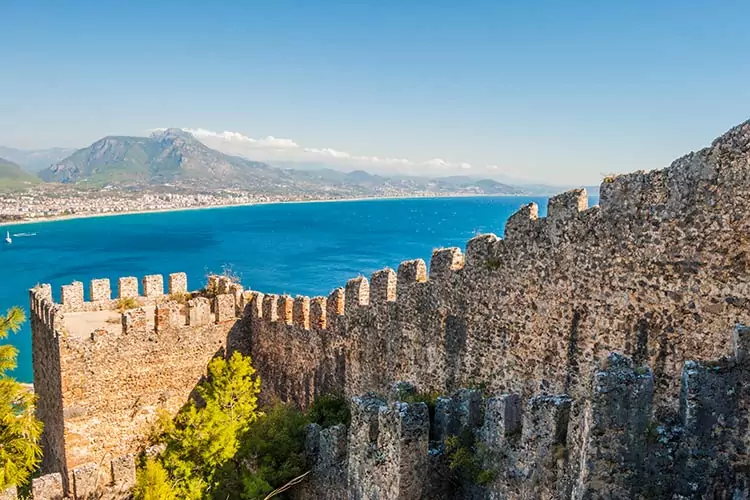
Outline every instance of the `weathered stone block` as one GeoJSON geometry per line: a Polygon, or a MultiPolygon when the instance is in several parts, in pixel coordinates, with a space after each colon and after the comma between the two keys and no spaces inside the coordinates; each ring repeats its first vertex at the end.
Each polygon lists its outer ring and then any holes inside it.
{"type": "Polygon", "coordinates": [[[60,473],[51,473],[32,479],[32,500],[60,500],[64,499],[63,481],[60,473]]]}
{"type": "Polygon", "coordinates": [[[423,498],[429,479],[428,449],[429,445],[429,412],[426,403],[409,403],[397,402],[378,414],[378,423],[380,430],[378,443],[383,451],[385,463],[387,470],[381,483],[374,485],[380,492],[380,498],[409,499],[423,498]]]}
{"type": "Polygon", "coordinates": [[[566,395],[552,396],[545,395],[530,398],[522,417],[522,441],[527,444],[533,444],[537,446],[548,447],[554,444],[565,444],[567,437],[567,430],[572,399],[566,395]]]}
{"type": "Polygon", "coordinates": [[[217,288],[217,294],[225,294],[230,292],[230,289],[233,283],[232,279],[226,276],[220,276],[217,283],[218,287],[217,288]]]}
{"type": "Polygon", "coordinates": [[[245,293],[244,289],[241,285],[236,283],[232,283],[230,287],[229,292],[234,298],[235,306],[235,316],[242,316],[245,306],[245,293]]]}
{"type": "Polygon", "coordinates": [[[250,296],[248,302],[247,312],[252,319],[259,319],[263,317],[263,302],[264,294],[256,291],[249,292],[250,296]]]}
{"type": "Polygon", "coordinates": [[[351,498],[415,499],[424,497],[426,484],[429,480],[428,468],[429,414],[426,404],[394,402],[390,406],[375,396],[353,397],[348,453],[349,493],[351,498]]]}
{"type": "Polygon", "coordinates": [[[337,288],[330,293],[327,299],[327,305],[326,309],[329,319],[332,317],[339,316],[344,314],[345,296],[345,292],[343,288],[337,288]]]}
{"type": "Polygon", "coordinates": [[[369,303],[373,305],[385,304],[387,302],[391,302],[396,300],[397,286],[397,279],[396,272],[390,268],[386,268],[375,272],[371,275],[370,282],[369,303]]]}
{"type": "Polygon", "coordinates": [[[473,429],[477,427],[481,424],[482,412],[482,395],[480,391],[472,389],[458,390],[452,397],[439,397],[436,402],[435,413],[435,430],[434,428],[435,439],[442,441],[450,435],[459,435],[465,429],[473,429]]]}
{"type": "Polygon", "coordinates": [[[204,297],[198,297],[187,301],[187,309],[188,325],[193,326],[199,326],[208,324],[211,320],[211,307],[209,299],[204,297]]]}
{"type": "Polygon", "coordinates": [[[386,406],[386,402],[381,399],[370,395],[352,398],[351,411],[351,422],[350,427],[351,431],[361,437],[357,442],[376,443],[379,434],[378,421],[378,414],[381,408],[386,406]]]}
{"type": "Polygon", "coordinates": [[[96,342],[100,340],[109,336],[109,331],[105,328],[98,328],[94,330],[93,330],[90,335],[90,339],[94,342],[96,342]]]}
{"type": "Polygon", "coordinates": [[[413,260],[405,261],[399,265],[397,273],[397,283],[398,293],[400,293],[402,288],[417,282],[423,282],[427,281],[427,270],[425,262],[421,259],[417,259],[413,260]]]}
{"type": "Polygon", "coordinates": [[[163,275],[148,275],[143,278],[142,283],[143,289],[143,293],[145,297],[159,297],[164,295],[164,290],[163,275]]]}
{"type": "Polygon", "coordinates": [[[707,366],[698,362],[689,360],[684,362],[682,374],[679,411],[683,428],[695,438],[701,438],[710,443],[714,432],[722,429],[731,416],[737,403],[738,390],[735,381],[731,378],[726,376],[727,371],[726,367],[718,366],[707,366]]]}
{"type": "Polygon", "coordinates": [[[278,306],[279,296],[274,294],[266,294],[263,298],[263,317],[265,321],[271,322],[275,322],[279,320],[278,306]]]}
{"type": "Polygon", "coordinates": [[[294,299],[293,310],[293,324],[304,329],[310,329],[310,297],[299,296],[294,299]]]}
{"type": "Polygon", "coordinates": [[[278,321],[288,324],[292,324],[293,316],[293,300],[291,296],[286,295],[282,295],[278,297],[277,306],[278,317],[278,321]]]}
{"type": "Polygon", "coordinates": [[[310,309],[310,323],[313,328],[320,329],[325,329],[327,325],[327,299],[324,297],[315,297],[311,300],[310,309]]]}
{"type": "Polygon", "coordinates": [[[11,486],[0,492],[0,500],[17,500],[18,496],[17,487],[15,486],[11,486]]]}
{"type": "Polygon", "coordinates": [[[747,362],[750,358],[750,327],[739,324],[734,327],[732,336],[733,354],[736,360],[741,363],[747,362]]]}
{"type": "Polygon", "coordinates": [[[98,301],[111,300],[111,288],[109,279],[95,279],[90,282],[90,293],[91,301],[94,302],[98,301]]]}
{"type": "Polygon", "coordinates": [[[489,233],[476,236],[467,242],[465,260],[467,266],[488,269],[488,263],[492,263],[495,258],[495,247],[499,242],[498,238],[494,233],[489,233]]]}
{"type": "Polygon", "coordinates": [[[514,435],[520,435],[521,429],[521,400],[518,394],[506,394],[501,396],[487,398],[485,405],[485,411],[484,422],[480,434],[485,445],[491,448],[499,448],[507,438],[514,435]]]}
{"type": "Polygon", "coordinates": [[[316,423],[310,423],[305,428],[305,453],[308,458],[310,463],[315,463],[318,459],[320,448],[320,438],[321,426],[316,423]]]}
{"type": "Polygon", "coordinates": [[[464,256],[460,249],[455,247],[451,248],[437,249],[433,251],[430,263],[429,274],[430,279],[435,279],[447,276],[454,271],[464,267],[464,256]]]}
{"type": "Polygon", "coordinates": [[[548,202],[547,217],[551,219],[571,219],[577,217],[578,213],[588,208],[588,196],[586,190],[582,188],[570,190],[564,193],[549,198],[548,202]]]}
{"type": "Polygon", "coordinates": [[[74,497],[77,499],[92,499],[96,497],[99,488],[98,481],[99,468],[97,464],[91,463],[74,468],[71,472],[72,474],[74,497]]]}
{"type": "Polygon", "coordinates": [[[121,314],[122,322],[123,334],[128,334],[145,333],[148,328],[148,323],[146,311],[142,308],[135,308],[137,309],[128,310],[121,314]]]}
{"type": "Polygon", "coordinates": [[[654,388],[653,373],[646,367],[634,368],[631,359],[618,353],[611,353],[608,357],[604,368],[594,374],[593,394],[591,399],[592,427],[598,433],[612,433],[616,431],[627,432],[631,435],[635,435],[645,432],[650,416],[654,388]]]}
{"type": "Polygon", "coordinates": [[[168,292],[171,296],[171,294],[183,294],[188,292],[187,283],[187,275],[183,272],[179,273],[173,273],[169,274],[168,279],[168,292]]]}
{"type": "Polygon", "coordinates": [[[173,301],[167,301],[156,306],[155,311],[155,328],[156,332],[162,332],[172,328],[176,328],[184,325],[184,321],[180,312],[180,305],[173,301]]]}
{"type": "Polygon", "coordinates": [[[219,293],[219,284],[220,276],[216,275],[209,275],[207,281],[207,289],[209,293],[215,294],[219,293]]]}
{"type": "Polygon", "coordinates": [[[538,206],[535,202],[524,206],[515,213],[511,215],[506,223],[504,231],[504,239],[510,241],[529,240],[532,236],[532,232],[535,224],[538,219],[538,206]]]}
{"type": "Polygon", "coordinates": [[[137,278],[133,277],[120,277],[118,280],[118,298],[135,298],[139,296],[138,286],[138,282],[137,278]]]}
{"type": "Polygon", "coordinates": [[[345,288],[345,312],[355,311],[360,307],[365,306],[369,304],[369,297],[370,289],[368,280],[364,277],[360,276],[361,277],[354,278],[348,281],[345,288]]]}
{"type": "Polygon", "coordinates": [[[295,498],[307,498],[336,499],[347,498],[347,447],[348,443],[346,426],[342,424],[323,429],[317,424],[309,424],[305,430],[305,452],[308,463],[311,467],[311,476],[296,490],[295,498]]]}
{"type": "Polygon", "coordinates": [[[594,374],[593,392],[589,404],[584,406],[583,421],[589,423],[584,428],[583,448],[581,452],[582,470],[588,471],[577,486],[576,498],[631,498],[635,496],[629,485],[647,484],[649,480],[641,466],[642,454],[647,448],[647,439],[651,438],[648,427],[651,415],[651,399],[653,395],[653,378],[650,370],[644,367],[634,368],[631,359],[620,354],[612,353],[608,357],[603,368],[594,374]]]}
{"type": "Polygon", "coordinates": [[[219,323],[226,321],[233,320],[236,318],[235,309],[235,300],[232,294],[227,293],[216,295],[215,299],[216,322],[219,323]]]}
{"type": "Polygon", "coordinates": [[[324,464],[332,465],[343,460],[346,456],[347,452],[348,437],[346,425],[338,424],[320,431],[320,444],[319,446],[321,458],[324,464]]]}
{"type": "Polygon", "coordinates": [[[63,285],[61,288],[61,302],[65,311],[77,311],[82,309],[84,300],[84,290],[83,283],[76,281],[69,285],[63,285]]]}
{"type": "Polygon", "coordinates": [[[40,299],[46,299],[52,301],[52,288],[50,284],[42,284],[35,288],[35,292],[40,299]]]}
{"type": "Polygon", "coordinates": [[[135,485],[136,479],[136,468],[135,457],[132,455],[126,455],[117,458],[111,461],[111,474],[113,486],[119,491],[126,491],[130,489],[135,485]]]}

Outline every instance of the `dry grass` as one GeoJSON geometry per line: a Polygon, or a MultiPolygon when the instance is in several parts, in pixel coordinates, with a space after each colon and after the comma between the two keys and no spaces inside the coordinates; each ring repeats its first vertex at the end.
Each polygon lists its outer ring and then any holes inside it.
{"type": "Polygon", "coordinates": [[[116,308],[121,312],[123,312],[127,310],[136,308],[140,306],[139,302],[135,298],[131,297],[121,298],[117,300],[116,308]]]}

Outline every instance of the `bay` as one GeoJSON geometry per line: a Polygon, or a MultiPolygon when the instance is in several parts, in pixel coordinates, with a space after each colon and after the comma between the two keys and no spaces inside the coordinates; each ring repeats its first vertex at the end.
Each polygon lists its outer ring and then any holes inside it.
{"type": "MultiPolygon", "coordinates": [[[[186,271],[190,290],[202,287],[208,274],[229,269],[240,277],[244,287],[270,293],[287,293],[293,295],[325,295],[351,278],[387,267],[396,269],[401,261],[420,258],[428,262],[434,248],[457,246],[464,249],[467,241],[477,234],[492,232],[501,236],[506,219],[523,204],[533,201],[539,204],[541,217],[546,211],[546,198],[520,197],[461,197],[276,204],[98,217],[15,225],[6,228],[15,236],[12,244],[0,248],[0,312],[16,304],[28,309],[28,289],[39,283],[50,283],[57,302],[61,285],[82,280],[88,298],[88,282],[94,278],[109,278],[115,295],[118,277],[163,274],[186,271]]],[[[8,339],[20,349],[18,369],[13,374],[21,381],[32,382],[30,328],[28,320],[19,333],[8,339]]]]}

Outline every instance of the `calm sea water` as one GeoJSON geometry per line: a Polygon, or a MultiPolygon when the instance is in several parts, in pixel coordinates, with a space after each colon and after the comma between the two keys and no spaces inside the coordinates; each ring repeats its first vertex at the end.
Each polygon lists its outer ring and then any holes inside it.
{"type": "MultiPolygon", "coordinates": [[[[493,232],[501,236],[506,219],[522,204],[536,200],[542,212],[546,211],[546,199],[525,197],[475,197],[266,205],[94,218],[10,226],[10,234],[37,233],[33,236],[16,236],[12,245],[0,248],[0,311],[16,304],[28,309],[28,289],[38,283],[51,283],[57,301],[60,286],[76,280],[83,281],[88,295],[88,281],[93,278],[110,278],[115,294],[117,277],[176,272],[187,272],[190,290],[200,288],[209,272],[220,272],[226,265],[240,276],[245,287],[272,293],[324,295],[359,274],[367,275],[386,266],[394,268],[403,260],[422,258],[428,262],[433,248],[449,246],[465,247],[466,241],[478,233],[493,232]]],[[[17,379],[28,382],[32,381],[30,329],[27,322],[22,331],[9,340],[20,349],[17,379]]]]}

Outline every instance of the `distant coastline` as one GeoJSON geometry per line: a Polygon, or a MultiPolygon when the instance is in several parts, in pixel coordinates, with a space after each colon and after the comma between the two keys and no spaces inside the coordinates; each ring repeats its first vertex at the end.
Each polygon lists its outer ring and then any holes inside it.
{"type": "Polygon", "coordinates": [[[481,194],[468,193],[464,194],[431,195],[427,196],[377,196],[345,198],[301,200],[268,201],[244,203],[208,205],[189,207],[179,207],[162,209],[126,211],[60,215],[45,217],[39,217],[0,222],[0,227],[62,221],[69,220],[143,214],[144,214],[227,208],[249,206],[291,204],[324,203],[390,200],[435,199],[444,198],[448,199],[455,198],[478,198],[501,197],[505,198],[526,196],[533,197],[550,197],[546,195],[531,195],[481,194]]]}

